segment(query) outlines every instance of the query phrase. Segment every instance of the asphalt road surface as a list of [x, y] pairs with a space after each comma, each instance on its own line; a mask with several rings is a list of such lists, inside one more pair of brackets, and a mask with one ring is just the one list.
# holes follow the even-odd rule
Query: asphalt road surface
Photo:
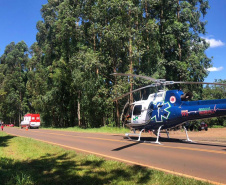
[[[150, 143], [138, 142], [130, 141], [123, 136], [125, 135], [117, 134], [84, 133], [65, 131], [59, 131], [40, 129], [31, 129], [27, 130], [25, 129], [4, 127], [4, 131], [9, 134], [13, 135], [33, 138], [37, 140], [60, 146], [65, 148], [97, 155], [110, 159], [125, 162], [131, 164], [141, 165], [150, 168], [155, 169], [174, 174], [194, 178], [200, 180], [207, 180], [214, 184], [219, 183], [226, 184], [226, 142], [206, 142], [196, 141], [196, 143], [185, 143], [178, 139], [174, 138], [169, 139], [165, 138], [160, 138], [161, 145]], [[142, 140], [156, 141], [154, 136], [152, 137], [143, 137]]]

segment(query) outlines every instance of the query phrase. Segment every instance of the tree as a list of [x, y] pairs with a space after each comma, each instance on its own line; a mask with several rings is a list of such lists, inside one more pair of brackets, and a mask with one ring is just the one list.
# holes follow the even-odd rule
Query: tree
[[2, 94], [1, 107], [0, 105], [1, 111], [1, 118], [7, 122], [14, 122], [15, 124], [19, 124], [21, 120], [23, 114], [30, 110], [28, 106], [29, 102], [26, 98], [27, 94], [26, 93], [26, 88], [27, 76], [26, 65], [28, 61], [28, 48], [24, 41], [22, 41], [16, 44], [13, 42], [6, 46], [4, 53], [0, 58], [1, 62], [0, 66], [1, 80], [1, 90]]
[[[226, 87], [224, 86], [220, 86], [208, 85], [204, 87], [203, 92], [203, 99], [221, 99], [225, 98], [226, 94]], [[216, 125], [220, 125], [225, 127], [226, 125], [226, 119], [225, 115], [224, 117], [219, 117], [205, 120], [206, 122], [209, 126]], [[218, 79], [220, 80], [215, 80], [216, 83], [226, 83], [226, 80]]]

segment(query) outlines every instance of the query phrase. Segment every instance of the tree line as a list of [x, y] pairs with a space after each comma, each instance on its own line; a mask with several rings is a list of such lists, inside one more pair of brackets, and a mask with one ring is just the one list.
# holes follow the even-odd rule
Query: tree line
[[[4, 53], [0, 58], [0, 118], [6, 122], [11, 122], [18, 125], [24, 113], [40, 113], [42, 121], [45, 126], [64, 127], [74, 126], [91, 127], [99, 127], [107, 124], [111, 124], [120, 127], [120, 114], [126, 102], [132, 102], [151, 91], [149, 90], [143, 91], [114, 102], [112, 100], [117, 96], [146, 84], [148, 82], [122, 77], [115, 77], [109, 74], [116, 72], [138, 74], [178, 81], [192, 81], [203, 82], [208, 73], [206, 69], [211, 66], [211, 59], [206, 56], [205, 51], [209, 46], [200, 35], [204, 35], [206, 22], [204, 18], [209, 7], [208, 0], [123, 0], [48, 0], [48, 3], [42, 6], [41, 13], [43, 19], [37, 22], [37, 30], [36, 41], [29, 49], [24, 41], [17, 43], [12, 42], [6, 46]], [[182, 86], [194, 92], [196, 98], [202, 98], [204, 87], [195, 85]]]

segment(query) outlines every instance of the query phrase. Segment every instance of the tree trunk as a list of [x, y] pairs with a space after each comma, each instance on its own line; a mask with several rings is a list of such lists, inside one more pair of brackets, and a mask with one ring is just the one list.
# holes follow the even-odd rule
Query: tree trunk
[[[181, 61], [182, 55], [182, 51], [180, 41], [180, 40], [177, 36], [177, 40], [179, 53], [178, 56], [179, 54], [178, 59], [180, 61]], [[179, 0], [177, 2], [177, 20], [179, 23], [180, 19], [180, 9]]]
[[127, 101], [123, 108], [120, 118], [121, 123], [122, 121], [122, 126], [124, 129], [125, 125], [125, 116], [127, 116], [127, 113], [125, 113], [125, 109], [129, 106], [129, 102]]
[[77, 110], [78, 120], [78, 125], [80, 128], [81, 124], [81, 119], [80, 106], [80, 99], [81, 93], [79, 90], [78, 95], [78, 106]]
[[[132, 54], [132, 40], [130, 37], [129, 42], [129, 51], [130, 65], [130, 74], [133, 74], [133, 69]], [[133, 77], [130, 77], [130, 91], [134, 90], [133, 89]], [[133, 95], [134, 94], [130, 93], [130, 103], [134, 102], [133, 101]]]
[[[133, 68], [132, 53], [132, 29], [130, 26], [129, 44], [129, 53], [130, 67], [130, 74], [133, 74]], [[133, 89], [133, 77], [130, 77], [130, 91], [134, 90]], [[130, 93], [130, 103], [134, 102], [133, 101], [133, 95], [134, 94]], [[131, 15], [131, 10], [129, 10], [129, 18]]]
[[160, 23], [161, 37], [161, 48], [162, 52], [161, 50], [162, 56], [162, 58], [165, 59], [165, 51], [163, 45], [165, 44], [163, 39], [164, 35], [163, 37], [164, 30], [163, 23], [164, 25], [163, 21], [164, 23], [164, 12], [163, 8], [164, 4], [164, 1], [162, 0], [161, 7], [160, 19]]
[[119, 106], [118, 100], [116, 100], [116, 123], [117, 127], [120, 127], [120, 119]]
[[[115, 101], [116, 115], [116, 126], [119, 127], [120, 127], [120, 116], [119, 109], [119, 105], [118, 101]], [[113, 70], [114, 72], [114, 73], [118, 72], [116, 71], [116, 67], [115, 66]], [[117, 83], [116, 78], [117, 78], [115, 75], [115, 86]]]

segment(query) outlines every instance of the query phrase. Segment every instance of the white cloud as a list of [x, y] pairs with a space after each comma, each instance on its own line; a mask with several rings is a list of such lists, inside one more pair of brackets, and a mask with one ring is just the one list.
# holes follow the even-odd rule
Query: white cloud
[[224, 43], [220, 40], [211, 39], [207, 38], [205, 38], [206, 42], [210, 44], [210, 48], [218, 47], [223, 46], [226, 44]]
[[207, 71], [213, 72], [218, 71], [220, 71], [224, 69], [221, 65], [221, 67], [216, 68], [218, 67], [212, 67], [207, 69]]

